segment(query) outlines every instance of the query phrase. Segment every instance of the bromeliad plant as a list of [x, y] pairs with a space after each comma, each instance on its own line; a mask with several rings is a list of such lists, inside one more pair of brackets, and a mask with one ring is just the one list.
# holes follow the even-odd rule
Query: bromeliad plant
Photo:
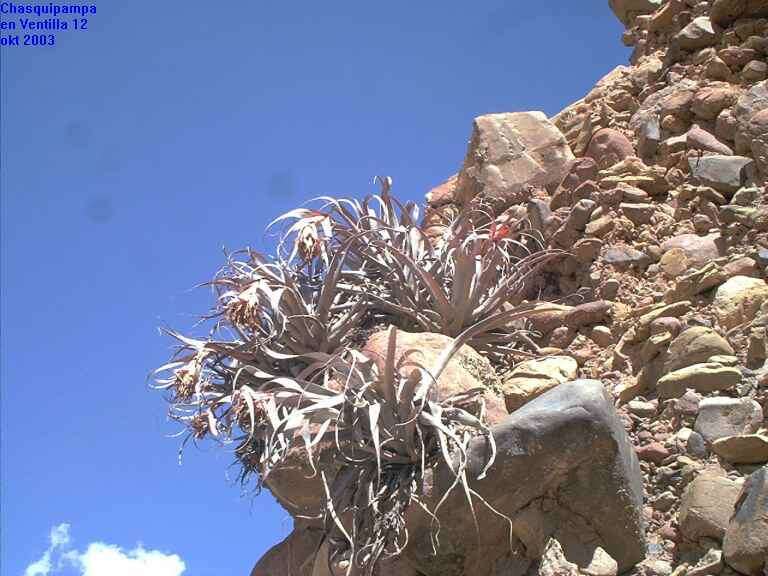
[[[530, 277], [562, 252], [542, 249], [537, 237], [522, 227], [496, 221], [480, 208], [466, 209], [447, 225], [440, 241], [430, 241], [420, 227], [418, 207], [412, 203], [403, 205], [390, 194], [391, 180], [381, 177], [382, 192], [362, 201], [321, 197], [319, 209], [294, 209], [270, 224], [285, 224], [274, 260], [249, 249], [229, 255], [225, 266], [211, 282], [217, 296], [211, 337], [201, 341], [167, 330], [180, 344], [173, 361], [156, 370], [157, 386], [169, 392], [170, 416], [185, 425], [186, 441], [209, 439], [234, 444], [243, 482], [254, 476], [259, 489], [292, 451], [301, 450], [314, 470], [314, 447], [330, 439], [335, 445], [334, 469], [317, 469], [322, 480], [329, 561], [345, 561], [348, 573], [371, 573], [379, 558], [399, 553], [407, 543], [406, 512], [413, 505], [423, 506], [435, 518], [446, 493], [431, 510], [422, 499], [424, 471], [445, 462], [454, 474], [453, 488], [462, 488], [470, 501], [478, 497], [467, 484], [467, 448], [474, 435], [486, 435], [492, 448], [483, 474], [494, 462], [493, 438], [483, 418], [481, 389], [441, 398], [435, 384], [454, 353], [466, 343], [496, 363], [509, 363], [510, 352], [518, 348], [525, 318], [541, 309], [528, 304], [509, 307], [523, 298]], [[395, 327], [411, 331], [436, 332], [455, 338], [433, 366], [415, 365], [406, 373], [397, 365]], [[358, 350], [367, 330], [390, 325], [388, 354], [382, 369]]]

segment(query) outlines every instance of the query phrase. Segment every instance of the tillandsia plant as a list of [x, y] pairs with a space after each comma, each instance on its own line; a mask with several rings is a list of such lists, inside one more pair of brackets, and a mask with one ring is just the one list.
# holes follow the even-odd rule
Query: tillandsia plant
[[[274, 259], [248, 249], [228, 255], [226, 264], [210, 283], [217, 294], [214, 310], [206, 318], [213, 323], [210, 337], [201, 341], [167, 329], [180, 345], [172, 361], [155, 371], [157, 387], [168, 391], [171, 418], [184, 424], [185, 440], [233, 443], [243, 483], [254, 477], [258, 489], [294, 450], [300, 450], [322, 482], [329, 565], [344, 566], [347, 574], [372, 574], [379, 558], [398, 554], [407, 544], [406, 512], [413, 505], [421, 506], [436, 520], [445, 493], [430, 510], [422, 497], [425, 471], [445, 463], [456, 478], [450, 490], [462, 489], [471, 503], [478, 498], [467, 482], [467, 449], [473, 436], [486, 435], [491, 449], [482, 475], [493, 464], [496, 449], [482, 409], [482, 388], [442, 398], [436, 382], [456, 351], [466, 343], [497, 364], [505, 362], [518, 346], [526, 317], [547, 310], [522, 302], [530, 277], [563, 252], [543, 249], [538, 238], [524, 227], [492, 219], [482, 208], [466, 208], [447, 224], [441, 239], [430, 242], [419, 224], [419, 208], [413, 203], [402, 204], [390, 194], [391, 179], [379, 178], [381, 192], [362, 201], [322, 197], [316, 209], [300, 208], [283, 215], [270, 225], [285, 224]], [[432, 367], [411, 363], [405, 371], [395, 356], [397, 329], [446, 334], [454, 339]], [[358, 350], [366, 331], [378, 326], [389, 326], [388, 354], [380, 366]], [[334, 467], [317, 467], [313, 451], [322, 440], [334, 444]]]

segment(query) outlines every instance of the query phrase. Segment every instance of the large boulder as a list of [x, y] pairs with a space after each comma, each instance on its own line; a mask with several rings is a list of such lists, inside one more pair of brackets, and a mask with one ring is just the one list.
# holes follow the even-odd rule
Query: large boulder
[[[489, 447], [487, 439], [478, 436], [470, 446], [467, 476], [471, 487], [488, 505], [473, 497], [480, 532], [475, 531], [465, 494], [460, 487], [451, 491], [437, 513], [440, 526], [439, 545], [434, 555], [430, 535], [433, 520], [425, 514], [409, 518], [410, 541], [406, 553], [411, 563], [424, 576], [462, 575], [485, 576], [503, 573], [510, 576], [521, 576], [527, 567], [510, 551], [510, 524], [498, 514], [512, 519], [513, 547], [522, 550], [529, 559], [538, 560], [551, 536], [561, 543], [568, 560], [583, 568], [592, 563], [597, 547], [601, 548], [616, 561], [619, 573], [628, 570], [645, 556], [644, 526], [642, 516], [642, 478], [637, 457], [614, 408], [612, 399], [599, 381], [581, 380], [560, 385], [523, 406], [492, 429], [497, 447], [496, 460], [483, 479], [475, 480], [487, 461]], [[429, 500], [435, 502], [444, 496], [454, 481], [453, 473], [445, 465], [436, 471]]]
[[542, 112], [518, 112], [485, 115], [475, 118], [472, 136], [462, 170], [459, 174], [455, 195], [458, 203], [466, 203], [480, 194], [487, 200], [504, 206], [525, 201], [528, 197], [528, 187], [543, 187], [553, 191], [567, 173], [574, 157], [563, 135], [547, 118]]
[[322, 529], [303, 526], [297, 526], [284, 540], [274, 546], [261, 557], [251, 572], [251, 576], [313, 576], [313, 568], [315, 560], [315, 554], [322, 538]]
[[695, 51], [717, 43], [717, 35], [713, 28], [712, 23], [708, 17], [704, 16], [696, 17], [673, 37], [673, 44], [684, 50]]
[[740, 488], [738, 484], [726, 477], [713, 472], [704, 472], [694, 479], [686, 488], [682, 496], [679, 517], [680, 533], [689, 541], [696, 542], [702, 539], [709, 538], [722, 541], [735, 505], [739, 496]]
[[[328, 551], [327, 546], [323, 545], [323, 532], [322, 528], [306, 524], [300, 521], [296, 521], [293, 531], [282, 541], [271, 548], [257, 563], [253, 569], [250, 576], [334, 576], [344, 573], [344, 566], [335, 565], [332, 573], [328, 565]], [[387, 576], [394, 573], [400, 576], [419, 576], [409, 565], [400, 558], [381, 559], [372, 576]]]
[[722, 328], [728, 330], [755, 318], [759, 309], [768, 298], [768, 285], [763, 279], [744, 276], [734, 276], [718, 287], [713, 304], [713, 312]]
[[727, 563], [741, 573], [753, 576], [759, 576], [767, 566], [768, 556], [768, 466], [764, 466], [750, 475], [745, 482], [737, 502], [735, 511], [729, 523], [723, 544], [723, 551]]
[[754, 162], [750, 157], [727, 155], [712, 155], [699, 158], [689, 158], [689, 165], [694, 181], [701, 185], [710, 187], [730, 197], [747, 182], [750, 167]]
[[[499, 381], [495, 371], [487, 359], [465, 344], [454, 355], [437, 380], [437, 389], [441, 399], [453, 394], [481, 387], [498, 387]], [[425, 332], [412, 332], [396, 329], [394, 361], [401, 376], [406, 377], [418, 366], [431, 370], [444, 350], [453, 343], [453, 338], [442, 334]], [[388, 353], [390, 331], [389, 328], [371, 333], [360, 351], [375, 363], [380, 373], [383, 373]]]
[[[316, 516], [324, 511], [323, 485], [321, 478], [310, 464], [302, 444], [298, 443], [279, 466], [273, 470], [265, 480], [266, 485], [281, 505], [293, 516]], [[449, 362], [433, 389], [433, 397], [443, 399], [454, 394], [480, 388], [487, 389], [484, 396], [486, 420], [490, 423], [498, 422], [507, 415], [500, 392], [500, 381], [489, 361], [467, 345], [460, 348]], [[444, 349], [453, 343], [453, 339], [445, 335], [432, 333], [410, 333], [396, 328], [395, 335], [395, 362], [400, 374], [406, 376], [418, 365], [431, 369]], [[384, 370], [389, 342], [389, 328], [371, 333], [361, 351], [376, 364], [380, 373]], [[313, 448], [313, 455], [318, 466], [332, 476], [337, 467], [337, 449], [334, 439], [329, 435]]]

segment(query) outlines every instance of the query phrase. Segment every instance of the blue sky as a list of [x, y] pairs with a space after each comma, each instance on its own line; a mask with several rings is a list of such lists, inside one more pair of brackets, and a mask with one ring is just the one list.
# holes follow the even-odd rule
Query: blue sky
[[[2, 273], [1, 407], [2, 525], [0, 569], [3, 576], [19, 576], [48, 550], [52, 573], [102, 576], [91, 552], [117, 553], [129, 575], [151, 553], [180, 559], [184, 576], [247, 575], [258, 557], [291, 530], [291, 521], [269, 496], [246, 497], [224, 476], [232, 456], [225, 450], [188, 450], [180, 468], [161, 396], [147, 389], [146, 374], [167, 358], [171, 343], [156, 332], [161, 323], [187, 329], [210, 304], [210, 292], [189, 289], [210, 277], [222, 262], [222, 247], [269, 246], [262, 230], [270, 219], [316, 195], [361, 196], [374, 190], [370, 179], [378, 173], [393, 176], [397, 195], [414, 200], [460, 168], [474, 116], [490, 112], [540, 110], [551, 115], [585, 94], [598, 78], [629, 57], [620, 40], [621, 26], [603, 1], [481, 2], [228, 2], [99, 1], [87, 32], [62, 32], [54, 48], [1, 48], [2, 100], [0, 174]], [[176, 563], [170, 568], [158, 576], [179, 575]]]

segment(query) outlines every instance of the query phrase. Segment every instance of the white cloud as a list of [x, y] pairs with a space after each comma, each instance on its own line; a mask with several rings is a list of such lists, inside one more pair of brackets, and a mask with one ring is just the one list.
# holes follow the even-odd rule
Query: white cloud
[[140, 545], [132, 550], [123, 552], [119, 547], [99, 542], [90, 543], [84, 554], [75, 551], [69, 552], [65, 555], [65, 559], [80, 569], [82, 576], [180, 576], [186, 568], [185, 564], [177, 554], [165, 554], [156, 550], [146, 550]]
[[39, 559], [32, 563], [25, 569], [24, 576], [47, 576], [51, 573], [52, 567], [51, 556], [61, 548], [69, 546], [70, 540], [69, 531], [70, 525], [66, 523], [62, 523], [52, 528], [50, 532], [49, 539], [50, 543], [48, 548]]
[[124, 551], [118, 546], [96, 541], [89, 544], [83, 552], [70, 548], [69, 524], [61, 524], [52, 528], [50, 535], [50, 545], [39, 559], [27, 566], [23, 576], [51, 576], [62, 573], [63, 568], [74, 568], [79, 576], [181, 576], [187, 567], [177, 554], [166, 554], [157, 550], [147, 550], [141, 544], [131, 550]]

